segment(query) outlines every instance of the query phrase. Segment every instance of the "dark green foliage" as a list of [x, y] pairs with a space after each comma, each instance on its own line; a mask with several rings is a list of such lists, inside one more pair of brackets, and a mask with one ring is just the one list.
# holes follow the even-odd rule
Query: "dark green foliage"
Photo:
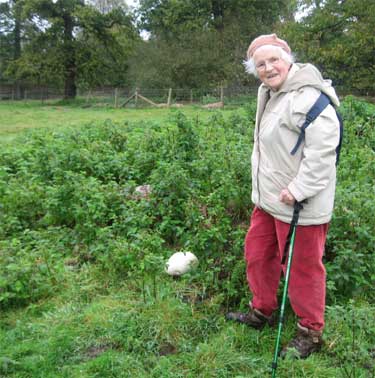
[[340, 86], [347, 93], [353, 93], [353, 91], [366, 95], [375, 93], [373, 77], [375, 72], [375, 45], [373, 33], [367, 32], [374, 29], [375, 23], [375, 4], [373, 0], [361, 0], [339, 1], [335, 0], [319, 1], [304, 0], [299, 1], [300, 9], [304, 9], [305, 16], [298, 22], [287, 22], [280, 24], [281, 33], [289, 42], [292, 48], [297, 54], [298, 60], [311, 62], [320, 68], [324, 76], [332, 79], [335, 85]]
[[[330, 330], [328, 336], [336, 345], [328, 351], [329, 355], [337, 360], [337, 365], [341, 368], [343, 377], [357, 376], [359, 367], [363, 368], [363, 375], [367, 369], [367, 376], [373, 375], [375, 371], [374, 355], [375, 331], [374, 324], [369, 319], [373, 317], [369, 310], [356, 305], [351, 300], [346, 307], [338, 306], [327, 307], [327, 315], [330, 320]], [[335, 339], [331, 336], [336, 333]]]
[[[204, 91], [223, 85], [254, 84], [255, 78], [245, 73], [242, 63], [251, 40], [261, 34], [276, 32], [288, 42], [299, 61], [312, 63], [318, 66], [324, 77], [330, 78], [342, 93], [374, 94], [375, 52], [375, 40], [372, 31], [375, 26], [375, 4], [373, 0], [275, 0], [271, 1], [249, 0], [139, 0], [137, 9], [131, 11], [122, 0], [95, 0], [88, 2], [80, 0], [11, 0], [0, 3], [0, 78], [14, 84], [13, 98], [24, 98], [24, 84], [40, 85], [62, 89], [65, 85], [65, 98], [74, 98], [76, 89], [86, 90], [101, 86], [155, 88], [180, 88]], [[145, 30], [149, 33], [146, 40], [141, 39]]]
[[224, 83], [254, 82], [250, 76], [246, 74], [241, 64], [246, 55], [246, 50], [251, 40], [259, 34], [270, 32], [281, 14], [285, 12], [290, 0], [263, 1], [243, 0], [224, 1], [220, 0], [180, 0], [176, 1], [166, 0], [141, 0], [138, 11], [141, 28], [151, 33], [148, 41], [140, 44], [131, 63], [130, 73], [137, 86], [161, 88], [169, 87], [180, 88], [209, 88], [216, 87]]
[[64, 233], [57, 229], [51, 227], [47, 232], [39, 231], [25, 230], [17, 237], [8, 240], [0, 241], [0, 247], [1, 251], [0, 258], [1, 273], [0, 278], [0, 308], [5, 305], [14, 303], [23, 304], [39, 299], [52, 294], [57, 289], [61, 282], [63, 271], [63, 258], [67, 245]]
[[335, 210], [328, 237], [327, 254], [328, 283], [330, 287], [329, 294], [332, 299], [342, 296], [361, 295], [369, 295], [373, 297], [372, 287], [374, 282], [375, 274], [374, 268], [375, 260], [374, 248], [375, 244], [374, 223], [375, 188], [374, 184], [375, 170], [375, 132], [374, 107], [364, 102], [354, 100], [354, 98], [348, 97], [342, 107], [342, 113], [344, 117], [345, 129], [341, 161], [338, 168], [338, 181]]
[[[126, 81], [127, 61], [136, 40], [140, 39], [136, 32], [127, 8], [124, 3], [113, 3], [113, 7], [106, 13], [102, 13], [94, 6], [94, 2], [86, 3], [81, 0], [61, 0], [57, 1], [37, 0], [14, 0], [9, 2], [9, 6], [0, 5], [5, 14], [0, 16], [0, 67], [4, 72], [4, 76], [11, 82], [20, 82], [46, 86], [59, 89], [64, 88], [64, 98], [69, 99], [75, 98], [78, 88], [86, 89], [105, 85], [124, 85]], [[22, 98], [24, 94], [20, 94], [21, 86], [15, 94], [16, 98]]]
[[[200, 260], [199, 269], [190, 276], [191, 283], [202, 288], [205, 296], [221, 294], [221, 305], [226, 306], [237, 304], [247, 297], [243, 258], [243, 241], [248, 225], [252, 206], [251, 199], [250, 156], [253, 130], [254, 106], [248, 106], [248, 116], [235, 115], [226, 120], [221, 113], [214, 113], [208, 122], [186, 118], [182, 113], [172, 113], [170, 121], [164, 124], [113, 124], [110, 120], [99, 127], [89, 126], [57, 132], [41, 130], [28, 133], [19, 142], [2, 150], [0, 154], [0, 233], [2, 240], [0, 292], [0, 306], [28, 302], [49, 294], [58, 284], [69, 266], [79, 267], [92, 262], [111, 280], [127, 277], [139, 282], [145, 295], [145, 282], [152, 282], [153, 295], [157, 296], [158, 276], [168, 255], [177, 250], [192, 250]], [[342, 108], [346, 130], [338, 176], [336, 208], [327, 243], [328, 298], [330, 303], [356, 295], [373, 299], [372, 284], [374, 280], [374, 223], [373, 218], [375, 198], [374, 185], [374, 128], [373, 107], [348, 97]], [[146, 184], [153, 188], [149, 197], [143, 198], [135, 193], [136, 186]]]

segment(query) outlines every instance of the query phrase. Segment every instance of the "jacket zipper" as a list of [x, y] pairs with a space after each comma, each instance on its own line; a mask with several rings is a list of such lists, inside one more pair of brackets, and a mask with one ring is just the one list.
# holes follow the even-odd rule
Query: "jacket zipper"
[[[261, 119], [262, 119], [261, 117], [258, 121], [257, 130], [256, 128], [257, 144], [258, 158], [257, 173], [256, 177], [257, 181], [257, 185], [258, 197], [259, 208], [263, 208], [261, 206], [261, 199], [259, 185], [259, 176], [260, 156], [260, 131]], [[270, 94], [268, 90], [267, 95], [267, 97], [265, 105], [263, 109], [262, 116], [263, 118], [264, 113], [266, 110], [268, 103], [270, 99]]]

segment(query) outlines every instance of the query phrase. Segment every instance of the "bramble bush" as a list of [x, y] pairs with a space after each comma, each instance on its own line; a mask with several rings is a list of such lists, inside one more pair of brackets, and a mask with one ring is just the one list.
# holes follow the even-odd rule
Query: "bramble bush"
[[328, 285], [328, 294], [333, 302], [333, 297], [345, 298], [355, 295], [374, 296], [372, 288], [375, 279], [375, 256], [374, 252], [375, 242], [375, 223], [373, 215], [375, 210], [375, 110], [373, 105], [348, 97], [343, 103], [340, 110], [344, 118], [345, 126], [343, 145], [338, 170], [337, 186], [335, 204], [335, 209], [328, 236], [326, 259], [327, 259]]
[[[255, 107], [253, 101], [246, 108], [246, 116], [237, 114], [225, 119], [220, 112], [214, 112], [210, 120], [188, 119], [181, 113], [173, 113], [168, 121], [162, 125], [157, 123], [117, 124], [107, 121], [99, 127], [90, 125], [56, 131], [34, 130], [0, 152], [0, 249], [0, 307], [36, 300], [54, 291], [63, 280], [67, 267], [73, 260], [77, 268], [86, 263], [96, 264], [108, 278], [132, 279], [144, 288], [146, 282], [152, 282], [155, 297], [165, 258], [175, 250], [190, 250], [198, 256], [200, 263], [198, 270], [187, 278], [191, 284], [200, 286], [205, 295], [223, 293], [223, 305], [229, 306], [239, 302], [248, 295], [243, 258], [243, 242], [252, 208], [251, 197], [250, 155], [252, 146]], [[374, 107], [349, 97], [343, 102], [342, 111], [345, 122], [345, 137], [339, 168], [336, 207], [328, 238], [326, 256], [330, 303], [356, 295], [373, 298], [372, 284], [375, 278], [374, 229], [375, 191], [374, 187], [375, 161]], [[134, 192], [137, 185], [151, 185], [152, 191], [148, 198], [137, 197]]]

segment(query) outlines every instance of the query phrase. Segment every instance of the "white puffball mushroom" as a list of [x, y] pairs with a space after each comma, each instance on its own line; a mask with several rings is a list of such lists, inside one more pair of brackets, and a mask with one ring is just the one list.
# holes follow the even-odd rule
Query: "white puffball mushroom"
[[198, 265], [198, 259], [193, 253], [189, 252], [175, 252], [169, 259], [166, 264], [165, 269], [166, 273], [172, 276], [180, 276], [186, 273]]

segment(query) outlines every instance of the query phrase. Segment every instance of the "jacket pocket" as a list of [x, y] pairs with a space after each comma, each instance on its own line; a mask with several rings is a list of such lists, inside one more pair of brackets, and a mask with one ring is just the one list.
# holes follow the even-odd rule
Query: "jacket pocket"
[[289, 174], [282, 171], [273, 169], [274, 170], [270, 170], [270, 179], [273, 181], [275, 188], [279, 189], [279, 192], [284, 189], [288, 187], [288, 186], [292, 180], [293, 179], [292, 174]]

